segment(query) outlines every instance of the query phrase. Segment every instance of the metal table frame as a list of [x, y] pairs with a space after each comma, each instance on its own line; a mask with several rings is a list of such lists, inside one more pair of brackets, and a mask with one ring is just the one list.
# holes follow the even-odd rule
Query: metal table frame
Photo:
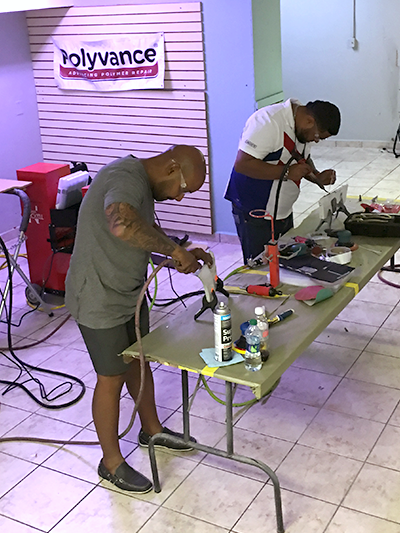
[[[203, 348], [213, 345], [213, 323], [211, 314], [194, 323], [193, 316], [198, 307], [198, 303], [193, 305], [167, 323], [160, 326], [142, 339], [146, 360], [179, 368], [182, 373], [183, 418], [184, 442], [189, 443], [194, 449], [259, 468], [267, 474], [273, 483], [274, 489], [277, 529], [278, 533], [284, 533], [280, 485], [276, 474], [265, 464], [258, 460], [235, 454], [233, 449], [232, 396], [232, 383], [249, 386], [257, 399], [261, 399], [273, 386], [284, 372], [294, 361], [346, 306], [365, 285], [393, 256], [400, 246], [400, 238], [370, 238], [357, 236], [354, 240], [361, 245], [359, 249], [353, 256], [352, 265], [357, 268], [355, 277], [330, 298], [311, 308], [291, 298], [290, 307], [294, 308], [295, 314], [274, 328], [271, 332], [270, 346], [271, 356], [259, 372], [244, 371], [242, 364], [220, 367], [212, 372], [206, 367], [199, 354]], [[227, 451], [189, 441], [188, 371], [207, 376], [211, 375], [225, 381], [226, 396]], [[269, 300], [251, 296], [231, 295], [230, 302], [232, 313], [232, 331], [239, 331], [240, 324], [251, 316], [255, 306], [264, 304], [268, 306]], [[159, 439], [181, 442], [183, 440], [164, 434], [156, 434], [149, 441], [149, 452], [155, 491], [161, 491], [154, 448]], [[318, 223], [318, 212], [312, 212], [299, 227], [291, 231], [291, 235], [305, 235], [314, 230]], [[138, 357], [137, 343], [122, 352], [125, 356]]]
[[[281, 493], [279, 481], [273, 470], [266, 464], [258, 460], [246, 456], [240, 455], [234, 453], [233, 438], [233, 404], [232, 383], [228, 381], [225, 382], [226, 424], [227, 451], [222, 450], [190, 441], [189, 401], [188, 370], [181, 369], [182, 385], [184, 442], [189, 444], [193, 449], [201, 451], [238, 462], [254, 466], [264, 471], [269, 477], [273, 483], [277, 526], [277, 533], [284, 533]], [[158, 433], [151, 438], [149, 442], [149, 454], [152, 472], [155, 493], [161, 492], [161, 488], [159, 478], [155, 450], [155, 446], [158, 441], [169, 441], [172, 443], [181, 443], [183, 439], [162, 433]]]

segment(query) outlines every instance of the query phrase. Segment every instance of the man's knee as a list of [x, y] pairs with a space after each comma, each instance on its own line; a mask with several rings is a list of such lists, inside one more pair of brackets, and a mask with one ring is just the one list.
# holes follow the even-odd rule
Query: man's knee
[[97, 374], [97, 387], [98, 387], [104, 390], [112, 391], [116, 391], [121, 390], [124, 383], [126, 379], [126, 373], [121, 374], [108, 376]]

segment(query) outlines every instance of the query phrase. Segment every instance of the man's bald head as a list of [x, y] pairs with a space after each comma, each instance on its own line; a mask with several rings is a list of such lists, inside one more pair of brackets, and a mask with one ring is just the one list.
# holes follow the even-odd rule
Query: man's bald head
[[154, 157], [147, 159], [142, 159], [141, 161], [148, 175], [153, 194], [154, 199], [158, 201], [173, 199], [180, 201], [186, 192], [195, 192], [203, 185], [206, 175], [206, 166], [203, 154], [200, 150], [193, 146], [183, 145], [175, 145], [163, 153]]
[[175, 145], [165, 152], [165, 154], [170, 154], [173, 160], [174, 160], [180, 164], [188, 190], [187, 192], [193, 192], [199, 189], [204, 183], [206, 175], [206, 166], [204, 156], [200, 150], [193, 146], [183, 145]]

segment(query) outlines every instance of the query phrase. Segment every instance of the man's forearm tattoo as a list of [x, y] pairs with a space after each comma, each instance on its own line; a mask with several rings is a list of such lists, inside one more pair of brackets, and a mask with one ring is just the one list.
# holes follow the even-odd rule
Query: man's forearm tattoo
[[106, 216], [111, 233], [117, 237], [133, 245], [150, 252], [158, 252], [170, 256], [177, 245], [165, 235], [146, 222], [137, 211], [130, 204], [121, 202], [112, 204], [105, 209]]

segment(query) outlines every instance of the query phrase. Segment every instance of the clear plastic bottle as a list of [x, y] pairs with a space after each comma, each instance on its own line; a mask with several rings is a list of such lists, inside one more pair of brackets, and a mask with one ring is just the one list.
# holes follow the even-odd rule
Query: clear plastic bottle
[[261, 332], [262, 338], [260, 349], [262, 362], [268, 361], [269, 353], [269, 326], [265, 312], [265, 306], [255, 307], [255, 314], [257, 322], [257, 325]]
[[257, 325], [257, 320], [252, 318], [249, 322], [249, 326], [246, 331], [245, 335], [246, 341], [245, 362], [245, 366], [246, 370], [253, 371], [259, 371], [262, 367], [262, 361], [261, 356], [260, 347], [262, 336], [261, 332]]

